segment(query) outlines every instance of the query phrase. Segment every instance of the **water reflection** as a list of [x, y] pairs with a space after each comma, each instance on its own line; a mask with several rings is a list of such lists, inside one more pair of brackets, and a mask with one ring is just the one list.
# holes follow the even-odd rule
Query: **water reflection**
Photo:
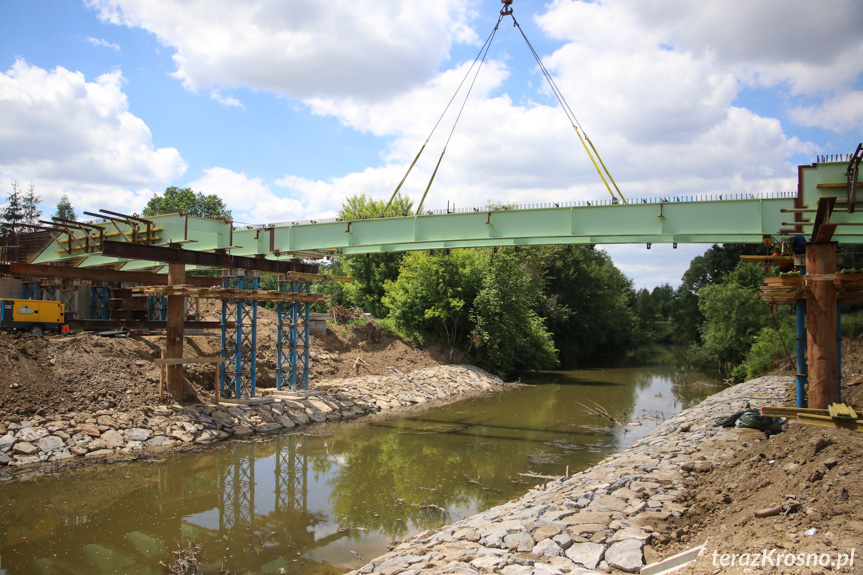
[[[190, 537], [203, 546], [199, 556], [213, 573], [222, 565], [229, 570], [256, 573], [342, 573], [385, 551], [387, 543], [436, 524], [453, 521], [523, 494], [539, 480], [521, 474], [559, 475], [580, 470], [644, 435], [663, 418], [701, 399], [713, 390], [694, 384], [704, 376], [673, 365], [657, 368], [598, 369], [546, 374], [548, 384], [523, 386], [513, 391], [388, 418], [384, 417], [330, 427], [332, 434], [322, 437], [278, 436], [264, 442], [227, 444], [212, 451], [170, 456], [159, 462], [102, 466], [27, 481], [7, 482], [0, 490], [0, 573], [165, 573], [159, 563]], [[579, 406], [593, 400], [612, 413], [628, 413], [642, 424], [618, 429]]]

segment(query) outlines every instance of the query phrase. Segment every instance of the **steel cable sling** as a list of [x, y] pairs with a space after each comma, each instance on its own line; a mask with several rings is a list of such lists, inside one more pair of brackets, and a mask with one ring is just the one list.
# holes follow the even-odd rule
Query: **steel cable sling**
[[[586, 151], [599, 175], [614, 200], [616, 196], [607, 182], [605, 175], [608, 177], [624, 204], [628, 203], [620, 191], [617, 185], [590, 139], [572, 111], [544, 64], [528, 39], [520, 25], [517, 21], [510, 8], [506, 13], [512, 17], [515, 28], [517, 27], [552, 90]], [[602, 167], [602, 171], [597, 163], [597, 159]]]
[[472, 80], [463, 101], [435, 168], [417, 209], [416, 215], [420, 214], [423, 205], [453, 134], [456, 126], [461, 116], [489, 50], [504, 15], [503, 10], [496, 24], [462, 79], [430, 133], [388, 202], [381, 216], [385, 216], [396, 196], [433, 135], [458, 94], [461, 90], [471, 73], [476, 68]]
[[547, 69], [514, 16], [511, 8], [512, 0], [500, 0], [504, 4], [497, 22], [469, 68], [416, 156], [385, 207], [381, 217], [385, 216], [398, 193], [458, 94], [473, 70], [474, 75], [452, 127], [440, 156], [416, 211], [416, 215], [420, 214], [426, 198], [468, 99], [502, 20], [506, 16], [512, 16], [514, 25], [519, 31], [584, 148], [601, 179], [615, 202], [617, 198], [612, 190], [611, 184], [624, 204], [628, 203], [604, 163], [594, 145], [572, 111]]

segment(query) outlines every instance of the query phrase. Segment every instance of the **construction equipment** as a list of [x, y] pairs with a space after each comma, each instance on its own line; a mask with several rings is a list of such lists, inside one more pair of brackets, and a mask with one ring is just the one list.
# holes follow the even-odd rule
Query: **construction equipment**
[[65, 305], [56, 301], [13, 299], [0, 300], [0, 328], [14, 330], [23, 330], [35, 335], [41, 335], [46, 331], [52, 331], [61, 332], [68, 331], [65, 321]]

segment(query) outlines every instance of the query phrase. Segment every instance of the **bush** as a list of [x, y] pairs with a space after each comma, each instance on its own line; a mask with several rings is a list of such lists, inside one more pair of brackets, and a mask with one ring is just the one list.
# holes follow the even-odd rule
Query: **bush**
[[844, 337], [850, 337], [863, 335], [863, 313], [859, 313], [843, 315], [841, 319], [841, 332]]
[[773, 368], [775, 361], [777, 366], [782, 362], [786, 362], [790, 352], [793, 363], [796, 353], [796, 331], [793, 325], [786, 323], [780, 326], [780, 331], [776, 332], [774, 328], [763, 328], [756, 336], [750, 349], [747, 353], [744, 361], [734, 368], [731, 372], [731, 376], [738, 382], [746, 381], [770, 372]]

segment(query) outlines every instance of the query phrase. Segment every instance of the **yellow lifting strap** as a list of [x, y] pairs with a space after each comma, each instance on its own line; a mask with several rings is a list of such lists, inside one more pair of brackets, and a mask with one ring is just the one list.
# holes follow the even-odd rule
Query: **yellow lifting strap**
[[428, 139], [423, 145], [411, 164], [406, 173], [398, 185], [383, 211], [381, 215], [382, 217], [385, 216], [391, 205], [393, 201], [399, 192], [408, 176], [424, 150], [428, 141]]
[[[589, 138], [585, 142], [585, 140], [577, 126], [573, 125], [573, 127], [577, 135], [596, 170], [606, 187], [610, 195], [615, 199], [615, 195], [611, 188], [602, 171], [597, 163], [597, 157], [605, 170], [605, 166], [595, 149], [592, 143], [590, 143], [590, 149], [588, 146]], [[615, 188], [625, 204], [627, 202], [615, 184]], [[594, 158], [594, 154], [591, 152], [591, 148], [595, 154], [596, 152], [596, 158]], [[609, 173], [609, 180], [611, 177]]]
[[[610, 172], [605, 165], [600, 156], [589, 137], [585, 134], [585, 138], [588, 143], [595, 154], [602, 167], [624, 204], [629, 204], [625, 198], [617, 185]], [[611, 191], [609, 188], [609, 192]]]

